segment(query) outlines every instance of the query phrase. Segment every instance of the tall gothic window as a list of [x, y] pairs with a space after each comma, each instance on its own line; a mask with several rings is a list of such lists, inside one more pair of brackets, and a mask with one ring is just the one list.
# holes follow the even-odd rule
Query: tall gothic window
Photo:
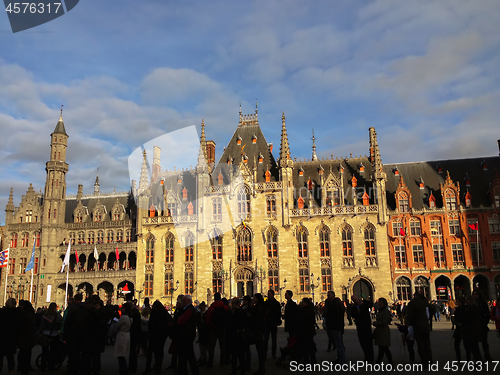
[[308, 256], [308, 238], [307, 231], [305, 227], [301, 225], [297, 230], [298, 253], [298, 258], [307, 258]]
[[172, 233], [169, 233], [165, 240], [165, 262], [168, 263], [173, 263], [174, 259], [174, 237]]
[[222, 199], [220, 198], [215, 198], [212, 200], [213, 210], [213, 221], [218, 221], [218, 222], [222, 221]]
[[268, 218], [275, 218], [276, 216], [276, 199], [275, 195], [270, 195], [266, 196], [266, 214]]
[[194, 237], [193, 235], [190, 231], [186, 237], [185, 244], [185, 261], [188, 262], [193, 262], [194, 260]]
[[323, 292], [327, 292], [331, 290], [332, 290], [332, 277], [331, 268], [322, 268], [321, 270], [322, 290]]
[[273, 226], [268, 229], [267, 234], [267, 244], [268, 258], [277, 258], [278, 254], [278, 234], [277, 229]]
[[320, 229], [319, 233], [320, 251], [320, 257], [325, 258], [331, 257], [330, 256], [330, 237], [329, 239], [330, 234], [328, 229], [324, 226]]
[[92, 231], [91, 230], [88, 234], [88, 235], [87, 239], [88, 237], [87, 243], [92, 244], [94, 244], [94, 232]]
[[114, 232], [112, 231], [108, 231], [107, 236], [107, 242], [110, 243], [114, 242]]
[[250, 216], [250, 195], [249, 190], [246, 186], [242, 186], [238, 191], [237, 196], [237, 206], [239, 219], [242, 220], [246, 219], [249, 214]]
[[420, 236], [421, 234], [421, 228], [420, 221], [417, 219], [411, 219], [410, 222], [410, 232], [411, 236]]
[[184, 276], [185, 280], [185, 294], [192, 294], [192, 293], [194, 290], [194, 276], [193, 272], [186, 272]]
[[274, 291], [277, 292], [279, 291], [279, 281], [278, 270], [276, 269], [272, 269], [268, 271], [268, 273], [269, 289]]
[[456, 210], [457, 208], [457, 203], [456, 196], [454, 191], [450, 189], [447, 189], [446, 191], [445, 198], [446, 206], [447, 210]]
[[153, 295], [153, 274], [148, 274], [150, 273], [146, 274], [145, 275], [145, 282], [144, 295], [147, 297], [152, 297]]
[[400, 277], [396, 283], [397, 291], [397, 296], [398, 300], [403, 301], [408, 301], [412, 299], [411, 288], [411, 283], [409, 279], [405, 277]]
[[218, 232], [214, 229], [214, 235], [210, 240], [212, 251], [212, 259], [215, 260], [222, 260], [222, 256], [223, 242], [222, 234]]
[[251, 233], [248, 228], [244, 227], [239, 231], [237, 239], [237, 252], [238, 250], [237, 259], [239, 261], [252, 261], [252, 242]]
[[104, 239], [104, 232], [101, 230], [99, 230], [97, 234], [97, 243], [99, 244], [103, 243]]
[[17, 247], [17, 243], [18, 237], [17, 233], [12, 233], [11, 236], [11, 242], [10, 246], [11, 248], [15, 248]]
[[366, 228], [365, 227], [364, 234], [365, 246], [365, 250], [366, 256], [375, 256], [376, 254], [375, 241], [375, 232], [374, 227], [370, 226]]
[[168, 272], [166, 273], [165, 274], [164, 295], [169, 296], [173, 293], [172, 290], [174, 289], [173, 284], [173, 274], [172, 272]]
[[308, 269], [306, 268], [300, 268], [299, 271], [299, 282], [300, 292], [309, 292], [310, 285], [309, 282], [309, 276]]
[[154, 262], [154, 237], [150, 236], [146, 241], [146, 264], [153, 264]]
[[395, 248], [395, 256], [396, 268], [401, 269], [406, 269], [407, 267], [406, 249], [404, 245], [402, 244], [400, 245], [396, 245]]
[[342, 231], [342, 244], [343, 256], [346, 257], [352, 257], [353, 255], [352, 236], [352, 232], [349, 227], [344, 227]]

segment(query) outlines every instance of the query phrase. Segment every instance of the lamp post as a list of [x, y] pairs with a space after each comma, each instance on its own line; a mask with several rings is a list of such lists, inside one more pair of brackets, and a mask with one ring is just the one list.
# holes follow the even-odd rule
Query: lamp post
[[314, 289], [318, 287], [319, 285], [319, 275], [317, 279], [316, 278], [317, 283], [315, 285], [314, 282], [314, 273], [311, 273], [311, 286], [312, 290], [313, 304], [314, 306]]
[[281, 294], [282, 290], [286, 288], [286, 285], [287, 281], [285, 277], [284, 282], [284, 283], [283, 287], [281, 287], [279, 288], [280, 296], [280, 302], [281, 304], [282, 300]]
[[194, 291], [196, 291], [197, 287], [197, 281], [195, 281], [194, 286], [194, 288], [190, 288], [190, 290], [189, 290], [191, 295], [193, 295]]
[[170, 283], [171, 284], [169, 290], [171, 298], [171, 309], [173, 306], [173, 293], [178, 290], [179, 286], [179, 282], [177, 279], [176, 284], [176, 288], [173, 288], [173, 278], [172, 280], [171, 278]]
[[260, 269], [256, 274], [257, 277], [260, 282], [260, 291], [262, 295], [263, 289], [262, 291], [263, 287], [262, 282], [265, 276], [265, 272], [261, 265]]
[[225, 297], [226, 297], [225, 290], [225, 280], [226, 282], [229, 278], [229, 273], [223, 269], [217, 273], [218, 277], [221, 279], [222, 283], [221, 288], [222, 286], [222, 296]]

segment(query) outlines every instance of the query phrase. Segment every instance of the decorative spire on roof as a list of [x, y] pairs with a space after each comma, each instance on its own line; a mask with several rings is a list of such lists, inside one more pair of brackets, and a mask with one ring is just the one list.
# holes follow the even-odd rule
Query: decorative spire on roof
[[9, 196], [8, 203], [6, 207], [6, 212], [14, 212], [15, 208], [14, 206], [13, 195], [13, 188], [11, 187]]
[[59, 119], [55, 129], [53, 133], [62, 134], [66, 135], [67, 137], [67, 134], [65, 130], [64, 123], [62, 115], [63, 110], [63, 106], [62, 104], [61, 109], [60, 117]]
[[139, 182], [138, 193], [140, 194], [145, 190], [148, 188], [149, 180], [149, 176], [148, 169], [149, 171], [146, 153], [146, 151], [144, 148], [143, 153], [143, 161], [141, 169], [141, 173]]
[[282, 125], [281, 138], [280, 147], [279, 162], [281, 167], [285, 167], [289, 165], [290, 157], [290, 149], [288, 141], [284, 112], [283, 111], [282, 118]]
[[97, 168], [97, 173], [95, 182], [94, 187], [94, 195], [99, 195], [100, 193], [99, 174], [98, 176], [99, 170], [99, 168]]
[[403, 178], [402, 174], [400, 174], [400, 178], [399, 180], [398, 187], [406, 187], [406, 185]]
[[312, 159], [313, 161], [317, 161], [318, 159], [316, 153], [316, 149], [315, 140], [316, 138], [314, 134], [314, 129], [312, 129], [312, 136], [311, 140], [313, 141], [312, 146]]
[[204, 170], [207, 168], [207, 150], [206, 143], [205, 128], [204, 119], [202, 119], [201, 128], [200, 144], [200, 148], [198, 158], [198, 163], [197, 165], [199, 169]]
[[379, 150], [377, 139], [377, 135], [374, 127], [370, 127], [369, 129], [370, 137], [370, 160], [374, 169], [375, 173], [383, 171], [382, 170], [382, 162]]

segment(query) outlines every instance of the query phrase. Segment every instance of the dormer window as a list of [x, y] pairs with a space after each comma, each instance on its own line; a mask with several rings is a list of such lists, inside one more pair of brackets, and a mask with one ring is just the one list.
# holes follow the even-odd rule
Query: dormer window
[[369, 205], [369, 197], [366, 191], [365, 190], [365, 194], [364, 192], [362, 199], [363, 199], [363, 205]]
[[153, 206], [155, 205], [151, 205], [149, 209], [149, 217], [155, 217], [156, 211], [155, 207]]
[[101, 222], [102, 220], [102, 211], [99, 209], [94, 212], [94, 222]]
[[409, 212], [409, 202], [407, 194], [403, 192], [402, 191], [399, 195], [398, 204], [399, 202], [399, 211], [402, 212]]
[[488, 167], [486, 162], [484, 161], [486, 160], [482, 160], [481, 165], [483, 170], [486, 170], [484, 171], [488, 170]]
[[297, 201], [298, 210], [299, 209], [303, 209], [304, 207], [304, 199], [300, 196]]
[[309, 177], [307, 184], [307, 187], [309, 191], [312, 191], [313, 189], [313, 183]]
[[259, 154], [259, 155], [258, 159], [259, 163], [263, 163], [263, 158], [264, 158], [262, 154]]
[[265, 173], [265, 178], [266, 182], [270, 182], [271, 174], [269, 170], [268, 169]]
[[240, 136], [238, 136], [237, 139], [237, 145], [241, 145], [242, 140]]
[[304, 169], [303, 171], [302, 166], [299, 170], [299, 176], [303, 176], [304, 172]]
[[194, 213], [194, 208], [192, 203], [190, 202], [188, 205], [188, 215], [193, 215]]
[[351, 181], [352, 185], [353, 188], [357, 187], [357, 180], [355, 176], [353, 176]]
[[467, 192], [467, 193], [465, 197], [465, 203], [467, 208], [471, 207], [471, 196], [470, 192]]
[[184, 189], [182, 191], [183, 199], [187, 199], [187, 190], [184, 186]]
[[432, 210], [433, 209], [436, 207], [435, 201], [435, 198], [431, 192], [431, 194], [429, 198], [429, 206]]
[[253, 135], [252, 138], [252, 143], [255, 144], [256, 144], [257, 140], [257, 136], [255, 135]]
[[395, 176], [399, 176], [399, 171], [397, 167], [393, 170]]
[[219, 172], [218, 179], [218, 185], [223, 185], [223, 175], [220, 173]]
[[359, 165], [359, 169], [360, 173], [363, 173], [365, 169], [364, 165], [362, 163]]
[[447, 210], [456, 210], [457, 208], [457, 201], [454, 192], [448, 189], [446, 193], [445, 199], [446, 205]]

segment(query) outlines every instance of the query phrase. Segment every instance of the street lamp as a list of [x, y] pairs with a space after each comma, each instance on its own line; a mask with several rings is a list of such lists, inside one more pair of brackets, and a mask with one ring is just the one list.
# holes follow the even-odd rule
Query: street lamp
[[312, 301], [314, 306], [314, 289], [319, 286], [320, 282], [320, 277], [317, 277], [317, 284], [314, 284], [314, 275], [315, 274], [311, 273], [311, 279], [312, 281], [310, 287], [311, 285], [312, 291]]
[[173, 293], [178, 290], [179, 286], [179, 282], [177, 279], [176, 284], [176, 288], [173, 288], [173, 279], [169, 280], [169, 281], [171, 285], [169, 289], [170, 294], [171, 298], [171, 309], [173, 306]]
[[281, 304], [282, 300], [281, 294], [282, 290], [286, 288], [286, 285], [287, 281], [285, 277], [284, 282], [284, 283], [283, 287], [281, 287], [279, 288], [280, 296], [280, 302]]
[[256, 278], [260, 281], [260, 285], [261, 293], [262, 295], [262, 282], [265, 276], [265, 272], [262, 267], [259, 268], [261, 269], [256, 272]]
[[195, 287], [190, 289], [190, 294], [192, 295], [197, 288], [197, 281], [195, 281], [194, 286]]

